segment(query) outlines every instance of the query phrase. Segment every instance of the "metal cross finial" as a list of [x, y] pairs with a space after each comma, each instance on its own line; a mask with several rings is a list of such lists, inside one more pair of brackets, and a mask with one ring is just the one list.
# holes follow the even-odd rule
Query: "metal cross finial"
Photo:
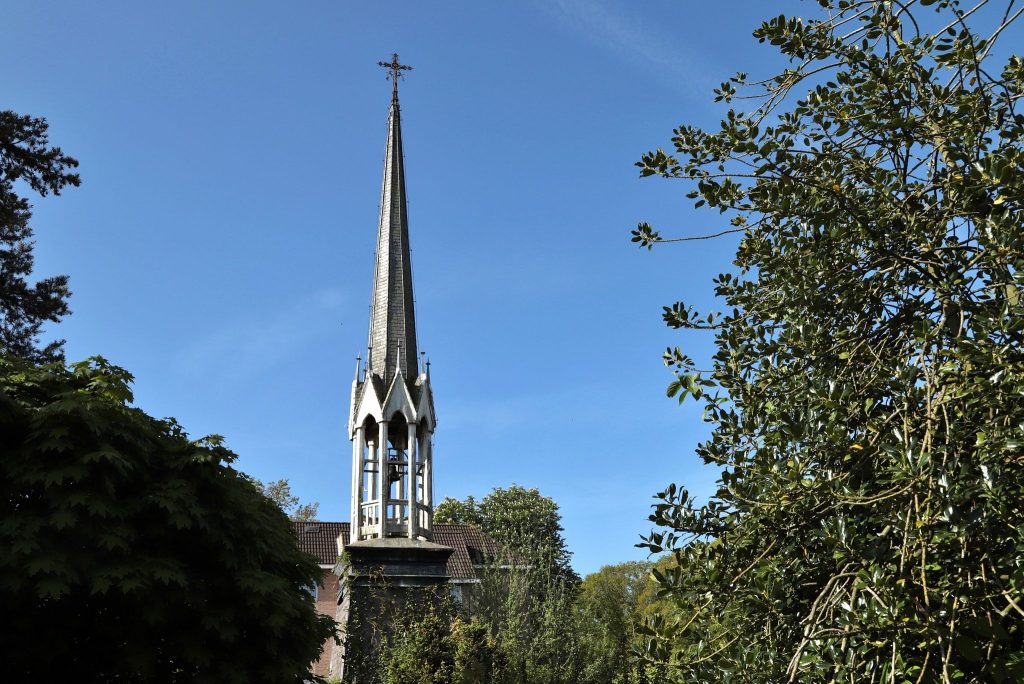
[[401, 71], [413, 70], [411, 66], [403, 65], [399, 63], [399, 58], [398, 53], [393, 53], [392, 60], [390, 63], [381, 61], [377, 64], [391, 71], [386, 77], [393, 82], [393, 98], [397, 100], [397, 83], [402, 76]]

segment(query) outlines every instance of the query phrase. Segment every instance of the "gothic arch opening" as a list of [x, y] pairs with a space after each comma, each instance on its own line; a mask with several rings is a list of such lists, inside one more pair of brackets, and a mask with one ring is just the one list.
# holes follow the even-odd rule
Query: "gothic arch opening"
[[379, 426], [373, 415], [368, 415], [361, 424], [364, 446], [359, 447], [361, 463], [359, 481], [355, 484], [361, 488], [358, 506], [359, 510], [354, 511], [353, 521], [359, 521], [359, 531], [351, 537], [356, 540], [362, 533], [362, 527], [372, 528], [380, 524], [381, 512], [379, 503], [380, 495], [379, 487], [377, 446], [379, 439]]
[[388, 522], [397, 525], [408, 525], [407, 503], [409, 494], [409, 458], [408, 439], [409, 425], [403, 414], [395, 413], [388, 419], [388, 441], [386, 483], [389, 504], [387, 508]]

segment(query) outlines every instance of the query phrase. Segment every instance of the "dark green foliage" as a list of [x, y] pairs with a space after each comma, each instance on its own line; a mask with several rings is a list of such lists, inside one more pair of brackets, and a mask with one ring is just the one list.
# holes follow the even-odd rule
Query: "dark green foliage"
[[449, 599], [413, 600], [409, 594], [398, 601], [374, 601], [375, 608], [365, 618], [370, 623], [346, 652], [346, 679], [361, 684], [477, 684], [608, 684], [606, 664], [611, 660], [601, 652], [600, 630], [591, 616], [587, 616], [576, 602], [577, 588], [562, 581], [540, 587], [537, 573], [548, 571], [529, 567], [510, 568], [494, 565], [485, 570], [482, 585], [473, 588], [472, 616]]
[[454, 680], [455, 684], [475, 684], [479, 682], [498, 684], [509, 681], [509, 674], [505, 656], [489, 633], [485, 625], [476, 620], [456, 619], [452, 627], [453, 640], [455, 644], [455, 670], [456, 676]]
[[384, 657], [382, 670], [384, 684], [447, 684], [456, 681], [456, 646], [453, 629], [453, 618], [454, 612], [449, 602], [442, 605], [435, 601], [412, 605], [406, 604], [400, 614], [394, 616], [392, 625], [388, 632], [388, 643], [383, 653]]
[[611, 610], [612, 592], [591, 601], [582, 601], [580, 580], [570, 565], [571, 554], [564, 539], [557, 502], [535, 490], [513, 485], [506, 489], [498, 487], [480, 501], [468, 496], [464, 501], [445, 499], [435, 510], [435, 521], [478, 525], [498, 546], [481, 570], [481, 583], [473, 587], [469, 604], [474, 620], [462, 624], [462, 637], [479, 641], [477, 667], [491, 666], [490, 678], [471, 679], [473, 669], [457, 658], [457, 682], [486, 681], [496, 684], [609, 684], [622, 670], [620, 643], [610, 643], [597, 608], [598, 602]]
[[504, 656], [482, 623], [466, 619], [451, 596], [447, 585], [428, 588], [396, 588], [384, 574], [376, 573], [368, 585], [348, 585], [346, 592], [360, 592], [358, 614], [352, 614], [347, 625], [349, 638], [345, 644], [345, 681], [361, 684], [471, 684], [479, 682], [503, 683]]
[[483, 571], [481, 585], [476, 589], [475, 614], [484, 625], [502, 653], [506, 666], [505, 682], [509, 684], [563, 684], [605, 681], [590, 676], [597, 646], [596, 630], [589, 630], [593, 624], [583, 620], [577, 601], [578, 583], [564, 581], [543, 564], [543, 557], [532, 563], [528, 555], [520, 555], [514, 563], [497, 561]]
[[[822, 17], [806, 21], [779, 15], [754, 32], [792, 61], [786, 72], [748, 87], [744, 73], [721, 85], [719, 100], [753, 96], [752, 112], [730, 110], [719, 129], [678, 128], [673, 153], [651, 152], [639, 163], [643, 174], [683, 179], [695, 186], [689, 197], [729, 216], [742, 236], [736, 255], [737, 271], [715, 279], [725, 315], [701, 317], [682, 302], [665, 310], [670, 327], [715, 330], [717, 349], [710, 371], [700, 371], [678, 348], [665, 354], [678, 376], [668, 392], [702, 402], [715, 431], [697, 453], [722, 471], [718, 492], [702, 506], [673, 485], [664, 492], [651, 519], [662, 528], [647, 539], [652, 551], [672, 550], [678, 563], [658, 575], [673, 612], [652, 622], [649, 655], [685, 682], [1014, 682], [1024, 680], [1024, 313], [1019, 294], [1024, 264], [1024, 113], [1024, 62], [1017, 56], [993, 64], [993, 50], [1022, 10], [1009, 2], [968, 12], [953, 2], [819, 0]], [[633, 237], [647, 247], [664, 239], [643, 223]]]
[[[379, 577], [372, 585], [369, 624], [354, 627], [369, 627], [346, 654], [346, 670], [355, 681], [417, 684], [421, 682], [467, 684], [641, 684], [650, 673], [660, 682], [658, 669], [645, 666], [636, 653], [640, 644], [632, 625], [652, 610], [656, 601], [650, 563], [628, 563], [604, 568], [580, 582], [577, 576], [552, 558], [568, 560], [569, 553], [562, 535], [557, 503], [537, 491], [515, 486], [495, 490], [480, 502], [469, 496], [463, 501], [445, 499], [434, 512], [437, 523], [475, 524], [503, 543], [479, 570], [481, 583], [464, 588], [464, 602], [457, 609], [449, 600], [411, 601], [412, 593], [399, 601], [389, 600], [387, 578]], [[369, 653], [364, 644], [384, 644], [382, 649]]]
[[38, 336], [44, 322], [56, 322], [70, 312], [66, 301], [70, 294], [67, 275], [42, 279], [31, 286], [25, 279], [33, 270], [31, 208], [27, 200], [15, 193], [15, 183], [20, 181], [42, 197], [51, 192], [56, 196], [68, 185], [79, 186], [79, 176], [68, 171], [77, 167], [79, 163], [55, 147], [48, 147], [47, 122], [43, 119], [19, 115], [11, 111], [0, 111], [0, 352], [36, 361], [60, 360], [63, 341], [55, 341], [38, 349]]
[[[446, 585], [422, 587], [397, 587], [379, 566], [357, 581], [347, 572], [343, 575], [345, 584], [343, 592], [349, 602], [347, 615], [344, 619], [344, 681], [356, 684], [410, 684], [422, 682], [448, 682], [453, 678], [454, 648], [450, 636], [455, 611]], [[351, 559], [344, 555], [342, 563], [349, 564]]]
[[0, 357], [0, 434], [4, 435], [0, 474], [0, 600], [7, 629], [0, 643], [0, 681], [204, 682], [302, 682], [325, 640], [333, 633], [333, 621], [317, 615], [305, 587], [320, 579], [316, 561], [298, 551], [289, 519], [230, 464], [236, 457], [213, 436], [192, 442], [174, 420], [158, 420], [131, 406], [130, 375], [98, 358], [66, 369], [59, 365], [37, 367], [10, 357]]
[[478, 502], [470, 496], [463, 503], [447, 498], [438, 508], [435, 520], [477, 524], [496, 544], [496, 550], [481, 570], [481, 583], [472, 589], [472, 611], [494, 643], [503, 664], [501, 681], [510, 684], [549, 684], [605, 681], [594, 676], [595, 650], [598, 646], [592, 622], [584, 620], [577, 600], [580, 579], [570, 565], [571, 556], [564, 538], [557, 502], [536, 490], [513, 484], [507, 488], [496, 488]]

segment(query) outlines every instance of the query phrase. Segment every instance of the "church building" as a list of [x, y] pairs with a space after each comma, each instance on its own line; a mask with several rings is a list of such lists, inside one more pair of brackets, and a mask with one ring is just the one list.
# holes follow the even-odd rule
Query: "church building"
[[[492, 543], [472, 526], [433, 523], [434, 481], [432, 437], [437, 423], [431, 386], [429, 362], [424, 363], [417, 346], [398, 85], [402, 72], [411, 68], [400, 64], [396, 53], [390, 63], [383, 62], [393, 86], [389, 111], [366, 360], [358, 357], [350, 397], [348, 431], [352, 446], [350, 522], [295, 522], [301, 548], [319, 559], [324, 579], [316, 591], [317, 609], [337, 619], [346, 644], [370, 640], [366, 619], [380, 609], [381, 596], [392, 602], [412, 593], [435, 595], [448, 592], [468, 610], [484, 562], [495, 550]], [[328, 641], [314, 674], [338, 679], [345, 677], [345, 645]]]

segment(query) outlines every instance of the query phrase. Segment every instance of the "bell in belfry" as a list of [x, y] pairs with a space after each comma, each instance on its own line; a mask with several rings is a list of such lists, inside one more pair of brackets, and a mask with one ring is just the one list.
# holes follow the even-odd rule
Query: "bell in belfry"
[[402, 477], [402, 475], [398, 453], [393, 453], [389, 456], [388, 479], [389, 483], [399, 481]]

